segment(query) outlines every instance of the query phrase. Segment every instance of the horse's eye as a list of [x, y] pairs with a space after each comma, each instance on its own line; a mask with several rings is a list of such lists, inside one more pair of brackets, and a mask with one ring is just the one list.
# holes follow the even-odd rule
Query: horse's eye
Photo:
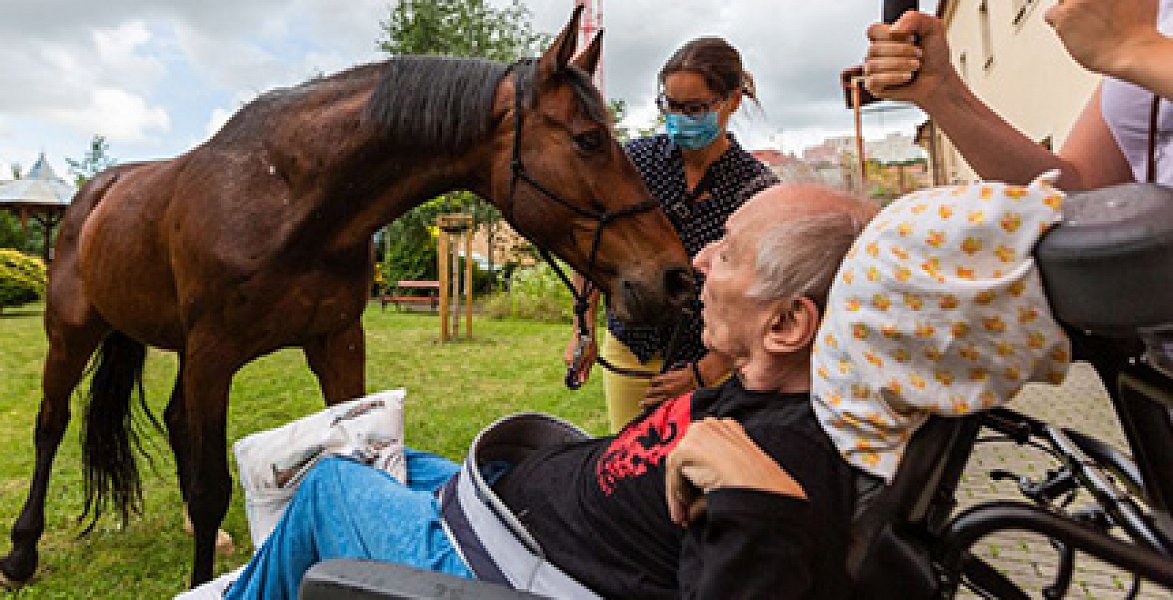
[[590, 131], [574, 135], [573, 140], [580, 150], [586, 153], [595, 153], [601, 150], [604, 146], [605, 142], [605, 138], [603, 134], [599, 129]]

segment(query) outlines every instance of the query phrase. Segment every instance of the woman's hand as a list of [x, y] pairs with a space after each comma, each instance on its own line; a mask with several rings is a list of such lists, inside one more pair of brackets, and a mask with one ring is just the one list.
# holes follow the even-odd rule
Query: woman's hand
[[[654, 377], [650, 382], [645, 397], [640, 403], [640, 408], [647, 408], [697, 389], [714, 385], [723, 380], [732, 368], [732, 362], [726, 357], [714, 351], [709, 351], [700, 359], [680, 369], [673, 370]], [[700, 380], [696, 380], [699, 372]]]
[[864, 86], [874, 95], [880, 98], [913, 102], [923, 108], [934, 96], [948, 85], [961, 83], [952, 65], [944, 28], [939, 19], [921, 12], [908, 11], [893, 25], [877, 23], [869, 27], [867, 35], [870, 42], [864, 65]]
[[575, 367], [578, 385], [582, 385], [587, 382], [592, 367], [598, 354], [594, 328], [590, 330], [591, 339], [582, 349], [580, 354], [576, 357], [579, 346], [579, 330], [575, 325], [574, 334], [568, 344], [564, 353], [564, 362], [569, 367]]
[[641, 408], [648, 408], [669, 399], [678, 397], [698, 388], [690, 365], [683, 368], [671, 370], [653, 377], [650, 381], [644, 398], [639, 404]]
[[665, 485], [669, 513], [673, 522], [685, 526], [699, 518], [705, 508], [704, 493], [721, 488], [736, 488], [753, 489], [802, 498], [806, 497], [804, 489], [747, 435], [740, 423], [731, 419], [706, 418], [690, 425], [685, 435], [667, 458]]
[[1167, 39], [1157, 30], [1158, 0], [1061, 0], [1046, 12], [1045, 19], [1053, 27], [1071, 56], [1088, 70], [1128, 80], [1128, 72], [1133, 63], [1152, 53], [1153, 46], [1164, 43]]

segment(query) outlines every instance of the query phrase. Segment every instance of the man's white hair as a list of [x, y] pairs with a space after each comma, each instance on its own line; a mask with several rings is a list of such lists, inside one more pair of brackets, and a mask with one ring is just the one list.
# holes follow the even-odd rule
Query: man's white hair
[[760, 236], [756, 256], [756, 282], [750, 289], [750, 295], [758, 299], [769, 300], [807, 296], [822, 308], [834, 277], [843, 259], [866, 223], [866, 218], [857, 211], [827, 210], [794, 217], [768, 227]]

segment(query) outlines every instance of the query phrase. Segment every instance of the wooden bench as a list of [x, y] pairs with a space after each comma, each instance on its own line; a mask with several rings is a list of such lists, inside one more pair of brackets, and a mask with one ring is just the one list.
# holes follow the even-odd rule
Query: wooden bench
[[[399, 280], [389, 290], [384, 292], [380, 298], [381, 309], [385, 309], [387, 304], [392, 303], [398, 308], [403, 304], [429, 305], [432, 310], [436, 310], [438, 306], [440, 285], [439, 281], [411, 280]], [[410, 293], [414, 290], [423, 290], [423, 293]]]

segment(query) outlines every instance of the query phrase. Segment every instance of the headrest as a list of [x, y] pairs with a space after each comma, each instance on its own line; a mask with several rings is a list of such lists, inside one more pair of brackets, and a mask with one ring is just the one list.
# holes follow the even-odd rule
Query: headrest
[[820, 422], [849, 464], [891, 481], [908, 439], [930, 414], [964, 415], [1005, 403], [1028, 381], [1062, 382], [1070, 359], [1070, 344], [1050, 313], [1031, 252], [1039, 237], [1059, 219], [1064, 195], [1042, 177], [1028, 186], [986, 183], [921, 190], [892, 202], [871, 221], [849, 252], [833, 284], [812, 359], [812, 396]]

